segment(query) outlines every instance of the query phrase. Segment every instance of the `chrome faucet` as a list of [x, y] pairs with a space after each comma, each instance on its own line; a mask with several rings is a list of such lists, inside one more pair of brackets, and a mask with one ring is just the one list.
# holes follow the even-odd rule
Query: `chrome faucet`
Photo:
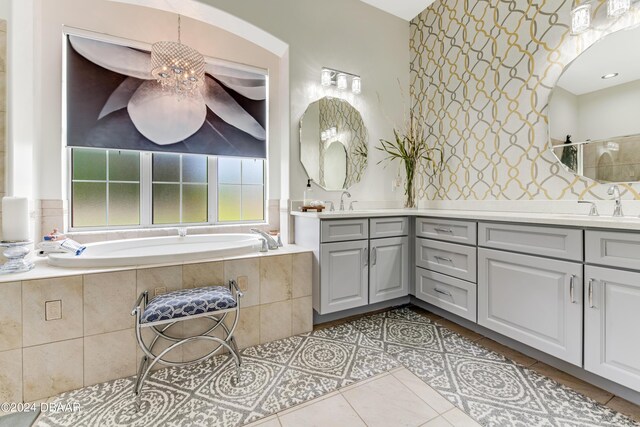
[[619, 189], [617, 185], [613, 185], [607, 190], [608, 195], [613, 196], [615, 201], [615, 206], [613, 214], [613, 217], [623, 217], [624, 215], [622, 209], [621, 198]]
[[269, 250], [275, 250], [282, 246], [282, 243], [275, 239], [269, 234], [263, 231], [259, 230], [253, 227], [250, 231], [255, 234], [257, 234], [261, 236], [267, 244]]
[[589, 216], [599, 216], [599, 214], [596, 203], [591, 201], [579, 200], [578, 199], [578, 203], [581, 204], [590, 204], [590, 207]]
[[348, 198], [351, 198], [351, 194], [347, 191], [343, 191], [340, 200], [340, 211], [345, 211], [344, 198], [345, 194]]

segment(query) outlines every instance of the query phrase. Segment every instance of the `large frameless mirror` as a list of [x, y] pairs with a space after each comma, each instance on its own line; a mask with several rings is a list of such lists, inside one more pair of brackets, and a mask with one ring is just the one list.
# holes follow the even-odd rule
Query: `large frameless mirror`
[[338, 98], [325, 97], [315, 102], [310, 104], [300, 122], [300, 155], [301, 161], [309, 177], [320, 186], [327, 190], [341, 190], [346, 189], [359, 182], [366, 168], [368, 155], [367, 144], [367, 132], [360, 114], [357, 109], [346, 101]]
[[552, 92], [549, 104], [549, 126], [552, 149], [559, 161], [569, 170], [578, 175], [587, 177], [600, 182], [631, 182], [640, 181], [640, 121], [637, 116], [640, 109], [640, 50], [634, 47], [640, 43], [640, 27], [610, 33], [586, 50], [566, 67]]

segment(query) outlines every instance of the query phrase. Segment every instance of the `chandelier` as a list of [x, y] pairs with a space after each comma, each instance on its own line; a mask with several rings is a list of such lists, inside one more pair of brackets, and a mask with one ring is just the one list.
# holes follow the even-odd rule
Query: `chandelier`
[[203, 86], [205, 77], [205, 63], [203, 55], [196, 50], [188, 46], [181, 43], [181, 17], [178, 16], [178, 42], [166, 41], [162, 41], [154, 43], [151, 50], [151, 75], [161, 84], [163, 89], [172, 91], [179, 96], [194, 95], [198, 92], [199, 88]]

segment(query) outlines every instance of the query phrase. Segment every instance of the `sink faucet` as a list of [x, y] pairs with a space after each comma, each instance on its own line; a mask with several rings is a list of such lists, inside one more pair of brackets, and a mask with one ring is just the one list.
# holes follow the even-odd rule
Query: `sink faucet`
[[269, 234], [263, 231], [259, 230], [253, 227], [250, 231], [255, 234], [257, 234], [261, 236], [266, 242], [269, 250], [275, 250], [279, 247], [281, 246], [277, 240], [275, 239]]
[[344, 198], [345, 194], [348, 198], [351, 198], [351, 194], [347, 191], [343, 191], [341, 196], [340, 203], [340, 211], [345, 211]]
[[608, 190], [608, 195], [613, 196], [614, 196], [615, 204], [614, 212], [613, 213], [613, 217], [623, 217], [624, 215], [622, 209], [621, 198], [619, 189], [617, 185], [612, 185]]
[[590, 207], [589, 216], [599, 216], [599, 214], [596, 203], [591, 201], [579, 200], [578, 199], [578, 203], [581, 204], [590, 204]]

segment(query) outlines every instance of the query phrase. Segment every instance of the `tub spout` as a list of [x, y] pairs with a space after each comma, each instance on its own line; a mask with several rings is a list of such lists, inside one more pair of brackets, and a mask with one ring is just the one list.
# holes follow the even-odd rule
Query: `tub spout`
[[250, 230], [253, 233], [258, 234], [267, 242], [268, 248], [269, 250], [273, 250], [278, 249], [279, 246], [278, 243], [272, 236], [265, 232], [254, 228]]

